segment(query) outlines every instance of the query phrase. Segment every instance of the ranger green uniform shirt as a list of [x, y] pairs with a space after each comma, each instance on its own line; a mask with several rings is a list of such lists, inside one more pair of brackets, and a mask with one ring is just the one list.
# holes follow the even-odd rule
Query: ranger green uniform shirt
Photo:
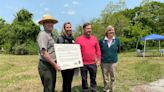
[[37, 40], [39, 48], [39, 58], [42, 60], [46, 61], [42, 56], [41, 50], [44, 49], [46, 49], [50, 56], [51, 57], [54, 59], [56, 59], [55, 55], [54, 44], [56, 43], [54, 38], [53, 37], [52, 33], [50, 32], [44, 31], [40, 31], [39, 36], [38, 34]]

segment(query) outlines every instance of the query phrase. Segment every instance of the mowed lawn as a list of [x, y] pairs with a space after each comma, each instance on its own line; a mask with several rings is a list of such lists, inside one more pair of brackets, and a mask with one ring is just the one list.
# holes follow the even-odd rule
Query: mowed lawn
[[[36, 55], [4, 55], [0, 54], [0, 92], [42, 92], [43, 88], [39, 77], [37, 68], [38, 66], [38, 56]], [[130, 92], [131, 88], [137, 85], [143, 84], [163, 78], [164, 78], [164, 56], [162, 57], [146, 57], [144, 58], [140, 57], [136, 57], [134, 52], [130, 52], [128, 53], [123, 53], [119, 54], [119, 62], [117, 66], [117, 83], [116, 81], [117, 87], [117, 91], [115, 92]], [[81, 77], [79, 76], [75, 76], [73, 81], [73, 85], [72, 88], [73, 92], [81, 92]], [[98, 69], [97, 78], [98, 92], [102, 92], [103, 86], [103, 81], [100, 66]], [[60, 72], [58, 72], [57, 75], [57, 79], [56, 88], [57, 92], [61, 91], [62, 80]]]

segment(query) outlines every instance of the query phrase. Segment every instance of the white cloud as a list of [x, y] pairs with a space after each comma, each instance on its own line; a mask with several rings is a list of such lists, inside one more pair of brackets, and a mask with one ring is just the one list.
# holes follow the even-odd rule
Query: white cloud
[[65, 11], [62, 11], [61, 14], [65, 14]]
[[64, 7], [69, 7], [69, 4], [67, 2], [65, 5], [64, 3]]
[[69, 15], [75, 15], [76, 11], [75, 13], [75, 10], [70, 10], [66, 13]]
[[10, 11], [18, 12], [20, 9], [17, 7], [7, 6], [7, 9], [12, 10]]
[[42, 13], [43, 15], [48, 14], [50, 14], [51, 16], [52, 12], [50, 8], [44, 8], [44, 11]]
[[76, 0], [75, 0], [70, 3], [66, 3], [65, 2], [64, 7], [68, 9], [61, 11], [61, 14], [74, 15], [76, 14], [75, 6], [76, 7], [75, 5], [78, 5], [80, 3]]
[[38, 5], [41, 7], [45, 5], [45, 2], [42, 2]]
[[77, 5], [80, 3], [77, 1], [73, 1], [72, 4]]
[[44, 8], [44, 12], [45, 10], [46, 12], [51, 10], [48, 8]]
[[40, 15], [42, 15], [44, 13], [40, 11], [40, 12], [37, 13]]

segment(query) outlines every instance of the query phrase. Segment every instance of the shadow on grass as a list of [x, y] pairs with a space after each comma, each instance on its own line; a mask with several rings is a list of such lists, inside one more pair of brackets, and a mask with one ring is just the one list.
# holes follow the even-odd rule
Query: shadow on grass
[[[79, 84], [78, 86], [76, 86], [72, 87], [72, 92], [82, 92], [81, 87]], [[97, 92], [103, 92], [103, 87], [101, 86], [97, 86]]]

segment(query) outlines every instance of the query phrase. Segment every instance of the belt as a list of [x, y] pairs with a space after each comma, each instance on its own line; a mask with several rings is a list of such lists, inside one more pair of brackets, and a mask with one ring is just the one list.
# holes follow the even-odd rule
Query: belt
[[41, 62], [45, 64], [50, 64], [50, 63], [44, 60], [40, 59]]
[[40, 63], [44, 65], [49, 68], [54, 69], [52, 65], [48, 62], [44, 60], [40, 59]]

